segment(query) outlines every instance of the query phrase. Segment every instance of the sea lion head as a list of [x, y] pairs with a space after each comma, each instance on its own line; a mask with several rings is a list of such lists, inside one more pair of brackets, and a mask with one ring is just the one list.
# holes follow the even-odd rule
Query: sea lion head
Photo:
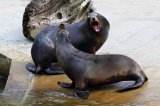
[[69, 41], [70, 43], [70, 36], [68, 30], [66, 30], [65, 25], [66, 24], [60, 24], [58, 28], [58, 32], [56, 40], [62, 42], [64, 42]]
[[98, 33], [99, 31], [100, 33], [101, 28], [101, 24], [99, 18], [98, 19], [99, 15], [99, 14], [93, 11], [95, 10], [91, 9], [90, 9], [88, 13], [88, 19], [90, 26], [94, 31]]

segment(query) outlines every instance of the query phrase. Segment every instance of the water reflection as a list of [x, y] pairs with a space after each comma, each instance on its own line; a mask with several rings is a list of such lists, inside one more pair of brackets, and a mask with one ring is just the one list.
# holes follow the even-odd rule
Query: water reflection
[[[9, 75], [5, 89], [3, 93], [4, 94], [0, 96], [0, 106], [7, 105], [9, 105], [18, 106], [16, 105], [25, 106], [56, 106], [98, 106], [96, 105], [102, 106], [106, 106], [104, 105], [109, 104], [110, 106], [114, 106], [135, 105], [139, 105], [139, 104], [143, 106], [143, 103], [144, 103], [151, 100], [154, 101], [158, 100], [160, 89], [157, 89], [159, 81], [155, 83], [152, 83], [156, 80], [152, 80], [146, 83], [144, 86], [136, 90], [131, 91], [122, 93], [120, 93], [114, 92], [118, 89], [120, 89], [126, 86], [133, 84], [133, 82], [123, 82], [115, 84], [105, 86], [100, 88], [92, 89], [88, 100], [84, 100], [77, 98], [73, 97], [73, 89], [67, 89], [59, 87], [57, 84], [58, 81], [70, 82], [70, 81], [66, 75], [49, 75], [51, 76], [43, 75], [34, 75], [25, 69], [25, 64], [29, 62], [28, 61], [26, 62], [13, 62], [12, 66], [10, 71], [11, 75]], [[149, 86], [147, 83], [150, 83]], [[147, 106], [146, 103], [144, 106]], [[154, 92], [152, 92], [153, 90], [154, 88]], [[151, 72], [153, 71], [148, 71]]]
[[28, 96], [28, 97], [23, 104], [23, 105], [38, 106], [36, 105], [49, 106], [64, 106], [62, 105], [67, 106], [77, 106], [75, 105], [79, 106], [83, 105], [84, 106], [93, 106], [99, 104], [94, 101], [86, 100], [84, 100], [75, 98], [71, 96], [67, 96], [66, 94], [60, 92], [46, 91], [31, 91]]

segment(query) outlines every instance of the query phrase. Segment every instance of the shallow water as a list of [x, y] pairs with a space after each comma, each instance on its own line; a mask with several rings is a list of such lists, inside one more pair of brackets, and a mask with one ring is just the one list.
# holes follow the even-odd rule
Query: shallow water
[[73, 89], [66, 89], [62, 88], [57, 85], [57, 82], [60, 81], [70, 82], [70, 80], [65, 76], [67, 75], [58, 75], [54, 76], [38, 75], [35, 76], [26, 70], [25, 69], [25, 64], [29, 62], [28, 61], [24, 62], [14, 62], [12, 63], [11, 72], [4, 91], [2, 96], [0, 96], [0, 105], [4, 105], [9, 104], [7, 105], [34, 106], [57, 106], [61, 105], [68, 106], [107, 106], [129, 106], [133, 105], [133, 106], [137, 105], [144, 106], [150, 106], [155, 104], [155, 106], [159, 103], [160, 93], [159, 84], [160, 82], [158, 76], [159, 73], [155, 71], [153, 75], [151, 70], [147, 69], [145, 70], [149, 76], [147, 76], [151, 79], [142, 87], [136, 90], [133, 90], [128, 92], [120, 93], [116, 93], [115, 91], [129, 85], [133, 84], [133, 82], [124, 82], [118, 83], [95, 89], [92, 89], [88, 100], [84, 100], [77, 98], [73, 97]]
[[38, 75], [36, 76], [29, 72], [25, 68], [25, 64], [31, 61], [30, 53], [30, 49], [32, 42], [23, 37], [22, 30], [22, 17], [25, 7], [29, 2], [31, 0], [0, 0], [0, 52], [4, 54], [13, 59], [9, 77], [8, 78], [7, 83], [4, 89], [3, 93], [0, 94], [0, 106], [18, 106], [16, 105], [25, 106], [57, 106], [61, 105], [68, 106], [130, 106], [158, 106], [160, 102], [160, 70], [159, 72], [160, 66], [160, 47], [159, 49], [160, 41], [160, 30], [160, 12], [157, 10], [160, 10], [160, 1], [156, 0], [122, 0], [124, 1], [116, 0], [93, 0], [96, 8], [98, 12], [102, 14], [110, 21], [111, 27], [109, 37], [107, 41], [103, 46], [98, 52], [98, 54], [111, 53], [116, 53], [128, 55], [138, 62], [150, 80], [142, 87], [138, 89], [127, 92], [121, 93], [115, 93], [116, 90], [132, 84], [134, 82], [126, 82], [115, 84], [92, 90], [88, 100], [83, 100], [73, 97], [73, 89], [65, 89], [58, 86], [56, 82], [61, 81], [69, 82], [70, 80], [64, 75], [49, 76], [43, 75]]

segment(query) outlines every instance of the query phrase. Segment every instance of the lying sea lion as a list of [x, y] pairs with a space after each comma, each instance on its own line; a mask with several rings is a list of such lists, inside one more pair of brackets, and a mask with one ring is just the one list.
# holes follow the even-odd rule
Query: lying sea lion
[[[95, 12], [91, 9], [88, 13], [88, 15], [87, 19], [74, 24], [67, 24], [66, 27], [70, 34], [70, 38], [72, 39], [72, 44], [78, 49], [85, 52], [95, 54], [96, 51], [103, 45], [106, 40], [107, 39], [110, 26], [110, 25], [107, 19], [101, 15]], [[65, 72], [62, 70], [52, 70], [49, 68], [56, 66], [54, 65], [58, 66], [57, 62], [56, 53], [55, 39], [57, 35], [57, 33], [58, 25], [54, 25], [45, 29], [41, 32], [38, 35], [35, 40], [31, 49], [31, 54], [33, 61], [35, 65], [34, 65], [30, 63], [26, 65], [26, 68], [30, 71], [34, 73], [39, 73], [44, 72], [47, 74], [61, 74]]]
[[86, 99], [89, 95], [89, 92], [88, 88], [91, 87], [97, 87], [109, 84], [116, 83], [122, 81], [134, 81], [136, 82], [132, 85], [117, 91], [121, 91], [121, 92], [141, 87], [148, 79], [145, 74], [137, 63], [132, 59], [126, 56], [117, 54], [98, 55], [90, 54], [86, 53], [77, 49], [72, 45], [70, 37], [69, 31], [65, 30], [64, 25], [65, 24], [61, 24], [59, 27], [56, 44], [56, 52], [58, 61], [61, 65], [63, 68], [66, 74], [72, 81], [72, 83], [58, 82], [58, 85], [65, 88], [69, 88], [74, 87], [74, 95], [80, 98]]

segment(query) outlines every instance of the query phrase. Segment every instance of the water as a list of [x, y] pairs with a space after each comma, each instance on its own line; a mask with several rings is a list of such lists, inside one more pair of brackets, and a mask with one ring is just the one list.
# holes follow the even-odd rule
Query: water
[[99, 104], [94, 102], [95, 101], [83, 100], [77, 99], [73, 97], [70, 96], [70, 97], [64, 94], [59, 92], [47, 91], [41, 91], [35, 92], [37, 91], [32, 91], [27, 100], [24, 101], [26, 102], [22, 103], [26, 105], [37, 106], [37, 104], [40, 105], [45, 106], [43, 105], [50, 106], [63, 106], [61, 105], [69, 106], [82, 105], [86, 105], [86, 106], [90, 105]]

